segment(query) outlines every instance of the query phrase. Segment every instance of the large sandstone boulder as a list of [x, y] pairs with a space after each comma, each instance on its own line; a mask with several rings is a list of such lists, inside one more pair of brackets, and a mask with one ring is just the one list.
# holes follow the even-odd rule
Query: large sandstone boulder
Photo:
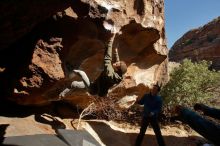
[[[154, 1], [146, 0], [81, 0], [69, 2], [62, 1], [52, 2], [48, 1], [46, 5], [36, 1], [34, 6], [23, 0], [20, 5], [26, 5], [33, 8], [28, 9], [26, 13], [20, 13], [23, 7], [19, 7], [10, 11], [6, 18], [14, 21], [20, 19], [24, 20], [12, 25], [16, 28], [14, 31], [21, 32], [18, 36], [11, 35], [11, 27], [5, 27], [9, 21], [1, 21], [6, 23], [0, 29], [4, 28], [4, 34], [0, 42], [8, 42], [1, 46], [1, 59], [0, 65], [1, 71], [0, 75], [1, 81], [0, 86], [2, 95], [20, 104], [24, 104], [28, 105], [32, 104], [39, 105], [45, 104], [55, 100], [59, 100], [59, 93], [70, 85], [71, 81], [81, 79], [71, 75], [73, 69], [80, 69], [85, 71], [88, 75], [91, 81], [95, 80], [102, 70], [104, 47], [110, 38], [112, 27], [118, 32], [114, 41], [113, 48], [117, 47], [120, 55], [120, 59], [125, 61], [129, 67], [124, 79], [120, 84], [115, 86], [109, 90], [108, 96], [127, 99], [141, 96], [148, 91], [150, 84], [156, 82], [163, 83], [167, 81], [167, 52], [164, 24], [164, 0], [158, 0]], [[74, 90], [63, 100], [65, 100], [82, 107], [87, 106], [91, 98], [85, 90]], [[50, 8], [50, 5], [55, 5], [54, 9]], [[40, 11], [34, 12], [38, 6]], [[1, 5], [9, 6], [7, 2]], [[5, 36], [8, 30], [10, 35]], [[14, 20], [13, 15], [18, 17]], [[30, 19], [33, 21], [26, 23]], [[65, 6], [69, 6], [68, 10]], [[50, 16], [53, 12], [54, 16]], [[61, 6], [58, 5], [63, 2]]]
[[186, 33], [178, 40], [175, 43], [172, 47], [169, 53], [169, 57], [171, 61], [175, 61], [179, 62], [186, 58], [193, 59], [191, 60], [196, 61], [205, 60], [212, 61], [212, 67], [215, 69], [219, 70], [220, 68], [220, 20], [220, 16], [212, 21], [205, 25], [196, 29], [191, 30]]
[[49, 0], [45, 1], [33, 0], [21, 0], [19, 1], [12, 0], [8, 1], [1, 1], [0, 4], [0, 14], [1, 12], [0, 21], [1, 21], [0, 26], [0, 50], [2, 50], [8, 47], [13, 43], [15, 43], [18, 39], [22, 38], [25, 34], [30, 33], [35, 26], [46, 19], [51, 16], [55, 13], [62, 10], [67, 8], [70, 4], [72, 0]]

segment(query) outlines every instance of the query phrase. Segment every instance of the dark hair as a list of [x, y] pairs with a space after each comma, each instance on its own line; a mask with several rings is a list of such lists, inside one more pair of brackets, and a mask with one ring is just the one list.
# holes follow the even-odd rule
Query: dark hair
[[127, 66], [125, 62], [124, 61], [120, 61], [120, 69], [123, 75], [124, 74], [127, 72]]
[[127, 72], [127, 66], [125, 62], [124, 61], [120, 61], [120, 66], [118, 66], [118, 70], [115, 72], [117, 72], [119, 76], [121, 76]]
[[157, 84], [152, 85], [156, 87], [157, 87], [158, 91], [158, 93], [161, 89], [161, 87]]

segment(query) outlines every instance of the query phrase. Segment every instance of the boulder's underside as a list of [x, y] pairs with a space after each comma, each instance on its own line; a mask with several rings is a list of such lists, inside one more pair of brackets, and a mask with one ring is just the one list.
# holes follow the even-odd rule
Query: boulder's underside
[[[139, 97], [148, 91], [150, 84], [155, 82], [164, 83], [167, 79], [167, 51], [164, 26], [164, 0], [158, 0], [154, 1], [148, 0], [51, 0], [44, 1], [34, 0], [30, 1], [26, 0], [14, 1], [0, 1], [0, 10], [2, 15], [0, 17], [0, 32], [0, 96], [14, 101], [20, 104], [29, 105], [42, 105], [59, 99], [59, 93], [64, 89], [70, 85], [71, 81], [81, 79], [76, 77], [72, 77], [72, 69], [79, 69], [84, 70], [88, 75], [91, 81], [97, 78], [102, 70], [104, 47], [111, 35], [112, 28], [118, 32], [114, 41], [113, 48], [117, 47], [120, 55], [120, 59], [125, 61], [128, 66], [128, 70], [123, 81], [109, 90], [108, 96], [120, 98]], [[83, 107], [87, 105], [90, 98], [85, 90], [75, 90], [64, 100]]]

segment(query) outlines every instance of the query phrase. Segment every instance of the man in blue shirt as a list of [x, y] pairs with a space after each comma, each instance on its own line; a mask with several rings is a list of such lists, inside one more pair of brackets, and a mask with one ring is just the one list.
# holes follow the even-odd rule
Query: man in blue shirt
[[160, 90], [160, 86], [156, 85], [153, 85], [153, 87], [151, 90], [150, 94], [145, 94], [137, 103], [141, 105], [144, 105], [144, 109], [142, 121], [141, 125], [140, 132], [137, 137], [136, 141], [135, 146], [140, 146], [144, 137], [146, 130], [149, 124], [150, 123], [155, 133], [159, 146], [165, 146], [165, 144], [163, 138], [161, 134], [160, 128], [158, 122], [158, 116], [161, 111], [162, 107], [162, 99], [158, 94], [158, 93]]

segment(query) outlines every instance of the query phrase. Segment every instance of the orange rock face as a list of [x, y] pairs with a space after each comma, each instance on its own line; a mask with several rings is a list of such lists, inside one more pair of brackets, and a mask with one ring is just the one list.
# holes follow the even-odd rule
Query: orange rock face
[[[79, 69], [84, 70], [88, 75], [91, 81], [95, 80], [101, 72], [103, 68], [102, 63], [103, 63], [104, 47], [110, 36], [112, 30], [118, 32], [113, 44], [113, 48], [118, 48], [120, 59], [125, 61], [128, 66], [128, 70], [123, 81], [109, 90], [108, 96], [118, 97], [119, 99], [130, 96], [135, 97], [139, 97], [149, 90], [150, 84], [156, 82], [163, 83], [167, 81], [167, 51], [164, 26], [164, 0], [158, 0], [154, 1], [144, 0], [96, 0], [92, 1], [82, 0], [80, 1], [74, 1], [70, 4], [68, 9], [63, 8], [61, 12], [57, 12], [53, 17], [49, 17], [41, 22], [34, 21], [35, 27], [29, 32], [25, 31], [22, 38], [15, 41], [6, 49], [2, 49], [3, 54], [10, 57], [11, 51], [18, 55], [11, 55], [18, 61], [12, 61], [3, 56], [0, 68], [4, 68], [0, 75], [3, 80], [0, 87], [3, 89], [1, 94], [8, 98], [21, 104], [45, 104], [59, 99], [59, 93], [71, 84], [72, 80], [81, 80], [76, 77], [72, 77], [72, 69]], [[87, 105], [90, 98], [85, 90], [74, 90], [65, 100], [83, 107]]]
[[212, 21], [205, 25], [196, 29], [191, 30], [185, 34], [177, 41], [175, 43], [171, 49], [169, 55], [170, 60], [173, 61], [180, 61], [184, 59], [185, 58], [189, 58], [193, 60], [193, 61], [206, 60], [212, 61], [212, 68], [219, 70], [220, 68], [220, 20], [220, 16]]

